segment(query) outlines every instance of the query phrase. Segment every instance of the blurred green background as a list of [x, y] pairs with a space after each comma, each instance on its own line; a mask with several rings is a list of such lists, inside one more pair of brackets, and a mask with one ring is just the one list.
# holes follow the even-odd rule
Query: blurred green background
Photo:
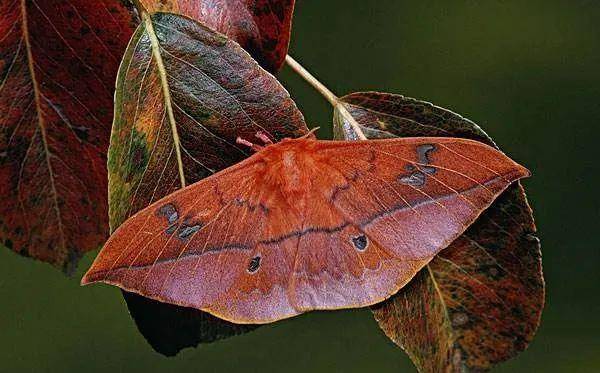
[[[479, 123], [509, 155], [532, 169], [534, 176], [524, 182], [534, 209], [541, 237], [547, 290], [547, 304], [538, 334], [528, 350], [496, 369], [500, 372], [600, 372], [600, 218], [599, 187], [600, 51], [600, 2], [591, 0], [569, 1], [504, 1], [298, 0], [290, 53], [339, 95], [365, 89], [399, 93], [446, 107]], [[138, 332], [117, 289], [107, 286], [78, 287], [78, 280], [96, 253], [87, 255], [74, 279], [68, 278], [46, 264], [41, 264], [1, 249], [0, 262], [0, 372], [87, 372], [222, 371], [233, 372], [276, 371], [415, 372], [406, 355], [383, 335], [368, 310], [314, 313], [262, 327], [251, 333], [194, 349], [187, 349], [171, 360], [155, 353]], [[331, 110], [327, 103], [287, 67], [279, 75], [301, 108], [311, 126], [321, 125], [320, 137], [331, 136]]]

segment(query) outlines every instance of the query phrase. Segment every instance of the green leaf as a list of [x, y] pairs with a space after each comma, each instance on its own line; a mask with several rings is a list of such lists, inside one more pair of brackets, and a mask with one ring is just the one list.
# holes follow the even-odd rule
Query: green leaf
[[[406, 351], [418, 369], [423, 372], [457, 372], [486, 370], [525, 349], [537, 330], [544, 302], [544, 282], [542, 274], [540, 246], [532, 214], [523, 189], [519, 183], [515, 183], [496, 200], [465, 233], [444, 250], [404, 288], [388, 300], [372, 308], [375, 318], [387, 336]], [[397, 95], [373, 92], [351, 94], [340, 99], [368, 138], [432, 136], [469, 138], [495, 146], [491, 139], [474, 123], [450, 111], [425, 102]], [[336, 138], [354, 139], [356, 135], [351, 125], [338, 113], [334, 114], [334, 133]]]
[[[303, 117], [287, 92], [274, 77], [261, 68], [239, 45], [226, 37], [188, 18], [172, 14], [158, 13], [151, 16], [142, 14], [143, 22], [132, 38], [121, 65], [117, 82], [115, 119], [109, 151], [109, 202], [110, 223], [112, 231], [131, 215], [155, 201], [181, 188], [240, 161], [250, 154], [250, 150], [235, 143], [238, 136], [251, 140], [259, 130], [276, 140], [286, 137], [298, 137], [308, 132]], [[196, 326], [194, 338], [180, 334], [186, 340], [174, 340], [170, 347], [165, 338], [178, 338], [178, 333], [163, 334], [169, 331], [164, 319], [177, 319], [177, 315], [165, 317], [164, 312], [174, 312], [189, 318], [192, 313], [187, 309], [146, 300], [147, 307], [137, 305], [130, 310], [140, 329], [154, 347], [164, 354], [175, 354], [179, 349], [252, 329], [224, 322], [218, 327], [211, 326], [211, 319], [201, 312], [195, 312]], [[181, 324], [188, 334], [193, 327]], [[126, 296], [128, 304], [137, 301], [130, 296]], [[150, 317], [145, 313], [153, 313], [156, 317]], [[218, 330], [217, 336], [210, 330]]]

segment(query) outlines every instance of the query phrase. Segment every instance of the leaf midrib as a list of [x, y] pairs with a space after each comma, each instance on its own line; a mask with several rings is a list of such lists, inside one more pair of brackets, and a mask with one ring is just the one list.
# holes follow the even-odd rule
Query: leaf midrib
[[171, 129], [178, 167], [179, 175], [182, 189], [186, 187], [186, 182], [181, 152], [180, 138], [178, 132], [177, 124], [174, 115], [171, 96], [170, 92], [170, 88], [168, 83], [166, 70], [160, 50], [160, 44], [155, 32], [151, 17], [147, 12], [142, 10], [142, 17], [145, 29], [150, 39], [153, 57], [156, 61], [158, 73], [161, 83], [165, 107], [167, 111], [167, 115]]
[[[62, 218], [58, 203], [58, 194], [55, 183], [54, 171], [50, 159], [50, 152], [48, 144], [45, 119], [42, 114], [39, 84], [36, 76], [34, 64], [28, 25], [27, 8], [26, 0], [21, 0], [21, 18], [23, 38], [25, 43], [28, 67], [32, 84], [36, 109], [38, 127], [40, 131], [47, 166], [49, 173], [50, 184], [54, 205], [54, 209], [57, 217], [58, 225], [62, 246], [61, 251], [64, 257], [66, 248], [66, 240], [64, 232]], [[63, 257], [58, 259], [62, 262]]]

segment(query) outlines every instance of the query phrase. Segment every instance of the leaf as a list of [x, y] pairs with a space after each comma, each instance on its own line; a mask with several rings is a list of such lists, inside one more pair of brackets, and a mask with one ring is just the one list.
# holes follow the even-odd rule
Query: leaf
[[[252, 140], [258, 130], [268, 133], [275, 139], [300, 136], [308, 132], [303, 117], [287, 92], [274, 77], [262, 69], [238, 44], [202, 25], [187, 18], [171, 14], [156, 13], [150, 18], [146, 16], [132, 38], [122, 63], [117, 82], [115, 119], [109, 152], [109, 202], [110, 225], [113, 231], [132, 214], [180, 188], [236, 163], [249, 155], [248, 150], [236, 145], [236, 136]], [[169, 306], [146, 299], [147, 308], [129, 308], [141, 331], [156, 349], [169, 344], [165, 339], [178, 335], [161, 335], [169, 329], [160, 323], [164, 321], [164, 313], [172, 312], [187, 318], [191, 317], [190, 311], [182, 307]], [[228, 334], [218, 327], [219, 335], [211, 335], [209, 316], [197, 311], [196, 316], [198, 341], [173, 339], [171, 349], [157, 350], [169, 355], [179, 348], [213, 340]], [[239, 333], [240, 327], [231, 324], [231, 335]], [[154, 313], [152, 318], [143, 312]], [[131, 297], [125, 297], [130, 305]]]
[[[538, 326], [544, 302], [544, 283], [542, 274], [540, 246], [531, 211], [522, 186], [517, 182], [506, 190], [465, 233], [444, 250], [402, 290], [387, 301], [373, 307], [375, 318], [388, 336], [407, 352], [419, 371], [428, 372], [450, 371], [454, 372], [486, 370], [524, 350], [532, 339]], [[477, 140], [495, 146], [491, 139], [474, 123], [450, 111], [425, 102], [391, 94], [367, 92], [351, 94], [340, 99], [369, 138], [396, 136], [406, 137], [425, 136], [462, 137]], [[350, 124], [336, 112], [334, 123], [336, 137], [353, 138]]]
[[233, 324], [215, 317], [208, 313], [202, 312], [192, 308], [181, 307], [166, 303], [158, 302], [133, 293], [123, 292], [124, 298], [137, 326], [154, 349], [166, 356], [174, 356], [182, 349], [188, 347], [195, 347], [200, 342], [207, 343], [250, 331], [259, 326]]
[[17, 253], [51, 263], [69, 273], [73, 271], [80, 256], [102, 244], [108, 233], [106, 198], [106, 153], [112, 119], [114, 82], [120, 59], [133, 30], [133, 19], [129, 9], [118, 0], [26, 1], [11, 0], [0, 2], [0, 114], [1, 118], [0, 153], [0, 242]]
[[199, 21], [226, 35], [236, 41], [250, 53], [263, 67], [272, 72], [279, 70], [283, 63], [288, 49], [295, 0], [141, 0], [141, 2], [148, 10], [178, 13]]

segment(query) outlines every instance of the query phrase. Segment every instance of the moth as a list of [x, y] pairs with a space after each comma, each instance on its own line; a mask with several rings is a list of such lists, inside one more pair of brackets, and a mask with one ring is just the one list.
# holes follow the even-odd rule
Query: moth
[[440, 251], [465, 231], [502, 191], [518, 179], [529, 176], [529, 171], [489, 145], [466, 139], [426, 137], [360, 141], [325, 141], [309, 136], [286, 140], [261, 147], [241, 140], [255, 149], [257, 153], [237, 164], [163, 198], [129, 218], [112, 235], [82, 280], [82, 284], [104, 282], [155, 300], [198, 309], [235, 323], [268, 323], [313, 310], [326, 310], [368, 306], [385, 300], [401, 288]]

